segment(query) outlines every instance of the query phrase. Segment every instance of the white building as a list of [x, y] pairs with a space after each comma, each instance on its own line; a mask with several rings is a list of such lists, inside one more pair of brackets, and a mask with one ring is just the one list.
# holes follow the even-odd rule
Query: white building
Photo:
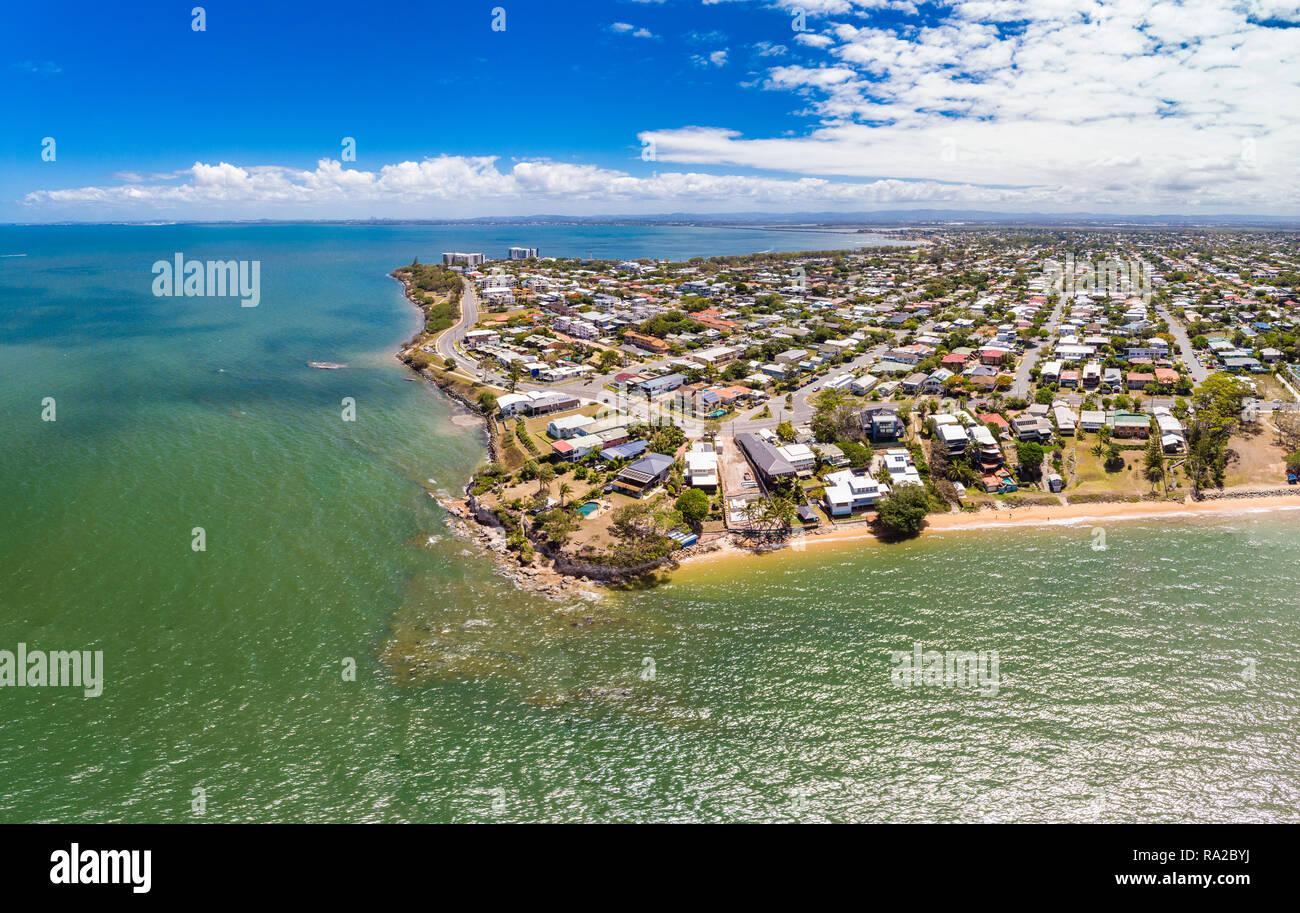
[[685, 469], [685, 480], [688, 485], [698, 488], [716, 488], [718, 484], [718, 454], [710, 451], [703, 451], [691, 450], [684, 455]]
[[844, 470], [830, 474], [825, 477], [824, 499], [828, 513], [833, 517], [850, 515], [853, 510], [875, 505], [890, 490], [887, 485], [874, 479], [870, 474], [851, 470]]
[[575, 437], [594, 422], [590, 416], [576, 414], [559, 417], [550, 421], [547, 427], [548, 434], [554, 439], [565, 439]]
[[444, 252], [442, 255], [444, 265], [461, 265], [471, 267], [481, 265], [485, 262], [485, 255], [481, 253]]

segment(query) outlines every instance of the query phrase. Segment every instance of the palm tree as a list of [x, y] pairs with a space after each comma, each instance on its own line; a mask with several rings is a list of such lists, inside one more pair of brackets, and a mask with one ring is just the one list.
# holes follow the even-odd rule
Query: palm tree
[[567, 483], [561, 483], [558, 489], [561, 501], [561, 507], [565, 506], [567, 502], [567, 498], [573, 491], [572, 487]]
[[549, 485], [555, 478], [555, 469], [549, 464], [541, 464], [538, 468], [537, 476], [539, 484], [539, 494], [546, 490]]

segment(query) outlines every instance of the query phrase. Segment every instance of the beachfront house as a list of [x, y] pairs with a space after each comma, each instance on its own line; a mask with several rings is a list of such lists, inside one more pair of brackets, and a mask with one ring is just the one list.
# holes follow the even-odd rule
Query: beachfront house
[[890, 490], [888, 485], [875, 479], [866, 471], [844, 470], [826, 475], [823, 497], [827, 512], [831, 517], [843, 517], [851, 515], [853, 511], [875, 505]]
[[692, 487], [708, 489], [716, 489], [718, 485], [718, 454], [708, 450], [697, 450], [693, 449], [684, 455], [686, 484]]

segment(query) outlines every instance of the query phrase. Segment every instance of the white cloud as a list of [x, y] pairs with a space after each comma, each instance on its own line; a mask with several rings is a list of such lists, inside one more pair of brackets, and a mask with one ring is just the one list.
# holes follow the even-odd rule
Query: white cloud
[[636, 26], [632, 24], [624, 22], [616, 22], [610, 25], [610, 30], [616, 33], [623, 34], [628, 34], [634, 37], [641, 38], [654, 38], [655, 36], [652, 32], [645, 28]]
[[697, 55], [693, 55], [691, 59], [697, 66], [706, 67], [720, 67], [725, 66], [728, 61], [728, 49], [720, 49], [710, 52], [707, 56]]
[[705, 205], [713, 210], [767, 206], [789, 209], [855, 207], [914, 202], [1027, 202], [1033, 197], [1019, 190], [999, 190], [929, 181], [835, 181], [819, 178], [795, 178], [674, 172], [641, 177], [592, 165], [523, 160], [502, 171], [494, 157], [441, 156], [386, 165], [376, 172], [346, 169], [337, 161], [323, 158], [311, 171], [272, 166], [195, 163], [183, 183], [100, 186], [30, 192], [23, 201], [36, 211], [69, 206], [111, 208], [117, 212], [157, 213], [215, 206], [230, 210], [298, 212], [328, 209], [343, 212], [362, 206], [462, 202], [473, 208], [497, 202], [518, 211], [521, 205], [560, 204], [610, 204], [635, 208], [642, 204]]
[[[956, 0], [949, 6], [924, 6], [927, 16], [880, 23], [862, 15], [818, 23], [822, 30], [796, 33], [795, 43], [825, 57], [821, 65], [775, 65], [753, 86], [802, 95], [815, 122], [802, 135], [746, 138], [730, 130], [692, 127], [642, 134], [656, 143], [660, 161], [842, 177], [906, 179], [1054, 191], [1072, 199], [1121, 196], [1136, 205], [1223, 205], [1243, 210], [1268, 204], [1300, 210], [1300, 184], [1294, 168], [1300, 135], [1300, 30], [1265, 25], [1276, 20], [1300, 23], [1300, 4], [1281, 0]], [[774, 0], [779, 8], [842, 15], [900, 5], [879, 0]]]

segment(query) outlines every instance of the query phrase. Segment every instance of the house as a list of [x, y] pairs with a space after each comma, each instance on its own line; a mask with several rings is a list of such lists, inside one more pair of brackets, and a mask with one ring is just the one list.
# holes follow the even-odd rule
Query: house
[[1112, 428], [1113, 436], [1121, 438], [1144, 438], [1148, 436], [1150, 429], [1150, 417], [1143, 413], [1133, 413], [1116, 411], [1110, 421]]
[[871, 374], [866, 374], [850, 381], [848, 388], [850, 392], [856, 395], [865, 395], [877, 384], [877, 378]]
[[625, 467], [617, 476], [613, 484], [614, 488], [634, 497], [639, 497], [657, 487], [665, 481], [673, 468], [675, 461], [671, 456], [655, 453], [650, 453]]
[[1062, 477], [1054, 471], [1049, 471], [1047, 475], [1047, 481], [1050, 492], [1057, 493], [1061, 492], [1064, 487], [1064, 483]]
[[575, 437], [595, 422], [591, 416], [576, 414], [557, 417], [549, 422], [547, 426], [547, 434], [554, 439], [565, 439]]
[[859, 412], [859, 421], [864, 431], [873, 443], [896, 441], [902, 436], [904, 429], [903, 423], [897, 414], [897, 407], [891, 404], [873, 404], [867, 406]]
[[1059, 435], [1074, 435], [1078, 424], [1078, 418], [1075, 414], [1067, 405], [1061, 403], [1053, 406], [1053, 415]]
[[1167, 408], [1159, 407], [1154, 410], [1154, 417], [1161, 436], [1162, 449], [1168, 452], [1179, 452], [1186, 447], [1185, 434], [1182, 424]]
[[919, 473], [908, 450], [903, 448], [894, 448], [885, 451], [877, 456], [876, 463], [881, 470], [888, 473], [894, 485], [907, 484], [921, 485]]
[[1145, 389], [1147, 386], [1155, 383], [1155, 378], [1154, 374], [1139, 372], [1129, 372], [1126, 376], [1126, 385], [1129, 390], [1138, 390]]
[[554, 413], [578, 408], [580, 404], [578, 398], [570, 395], [557, 393], [535, 395], [530, 404], [524, 408], [527, 413], [534, 416]]
[[935, 431], [937, 440], [945, 447], [949, 455], [960, 455], [964, 453], [970, 440], [964, 428], [958, 423], [937, 424]]
[[848, 465], [849, 461], [843, 452], [841, 448], [834, 444], [826, 443], [820, 443], [813, 446], [814, 451], [819, 454], [823, 464], [833, 467], [842, 467]]
[[797, 474], [795, 468], [778, 452], [777, 448], [755, 433], [743, 432], [735, 436], [736, 443], [749, 460], [754, 469], [765, 484], [770, 485], [785, 479], [792, 478]]
[[1226, 370], [1235, 372], [1244, 371], [1249, 371], [1257, 373], [1262, 373], [1266, 370], [1260, 361], [1254, 357], [1244, 356], [1235, 356], [1233, 357], [1224, 357], [1223, 362]]
[[684, 455], [686, 484], [692, 487], [716, 489], [718, 483], [718, 454], [713, 452], [693, 449]]
[[810, 447], [804, 444], [792, 443], [776, 447], [778, 453], [786, 459], [800, 476], [811, 474], [816, 462], [816, 455]]
[[858, 470], [843, 470], [826, 476], [823, 498], [828, 514], [833, 517], [849, 516], [855, 510], [875, 505], [880, 499], [889, 492], [889, 486], [874, 479], [869, 473]]
[[971, 437], [979, 447], [981, 464], [987, 468], [999, 466], [1003, 461], [1001, 449], [996, 438], [986, 425], [975, 425], [968, 431]]
[[717, 346], [693, 352], [690, 357], [701, 364], [717, 367], [728, 364], [736, 360], [740, 354], [740, 350], [726, 346]]
[[599, 452], [599, 456], [603, 461], [610, 462], [619, 459], [631, 459], [645, 452], [648, 446], [647, 442], [643, 440], [636, 440], [607, 446]]
[[534, 396], [527, 393], [507, 393], [500, 395], [497, 399], [498, 408], [503, 416], [508, 417], [527, 411], [534, 401]]
[[901, 382], [901, 387], [904, 392], [910, 394], [918, 392], [927, 379], [927, 375], [919, 372], [908, 376]]
[[939, 395], [943, 393], [945, 382], [954, 376], [953, 372], [944, 368], [940, 368], [924, 380], [921, 386], [921, 391], [928, 394]]
[[1098, 432], [1105, 424], [1106, 418], [1104, 410], [1082, 410], [1080, 413], [1078, 427], [1084, 431], [1089, 432]]
[[636, 385], [641, 391], [651, 396], [658, 395], [678, 389], [686, 382], [686, 378], [680, 373], [671, 373], [639, 381]]
[[623, 335], [624, 344], [629, 344], [645, 351], [657, 354], [667, 353], [670, 349], [669, 344], [658, 338], [627, 330]]
[[1011, 423], [1012, 429], [1020, 441], [1045, 441], [1050, 440], [1052, 433], [1052, 425], [1044, 418], [1027, 413], [1024, 413], [1013, 418]]
[[558, 440], [552, 443], [552, 452], [561, 459], [570, 462], [580, 460], [603, 447], [604, 443], [599, 436], [591, 434], [578, 434], [567, 439]]

